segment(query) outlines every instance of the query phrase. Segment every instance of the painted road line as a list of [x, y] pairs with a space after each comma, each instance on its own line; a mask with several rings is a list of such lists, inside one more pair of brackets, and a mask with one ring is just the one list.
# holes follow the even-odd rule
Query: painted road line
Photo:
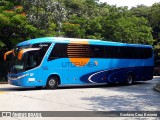
[[5, 94], [7, 92], [1, 91], [0, 90], [0, 94]]

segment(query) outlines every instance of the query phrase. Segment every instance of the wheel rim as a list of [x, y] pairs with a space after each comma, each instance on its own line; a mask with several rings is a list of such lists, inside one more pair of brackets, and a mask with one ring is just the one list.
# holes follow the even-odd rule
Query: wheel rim
[[50, 79], [52, 80], [49, 80], [49, 86], [55, 86], [56, 83], [54, 79]]
[[131, 84], [133, 80], [132, 76], [128, 76], [127, 80], [128, 84]]

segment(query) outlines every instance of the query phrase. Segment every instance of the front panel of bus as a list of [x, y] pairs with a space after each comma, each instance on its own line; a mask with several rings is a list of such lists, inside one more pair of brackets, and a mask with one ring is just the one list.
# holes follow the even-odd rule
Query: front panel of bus
[[[12, 60], [11, 67], [8, 74], [8, 82], [13, 85], [20, 86], [42, 86], [45, 84], [43, 80], [42, 79], [42, 67], [43, 61], [47, 51], [51, 44], [52, 43], [36, 43], [38, 44], [34, 44], [26, 46], [17, 46], [14, 51], [15, 51], [15, 56], [12, 57]], [[19, 56], [20, 52], [22, 52], [21, 57], [20, 54]]]

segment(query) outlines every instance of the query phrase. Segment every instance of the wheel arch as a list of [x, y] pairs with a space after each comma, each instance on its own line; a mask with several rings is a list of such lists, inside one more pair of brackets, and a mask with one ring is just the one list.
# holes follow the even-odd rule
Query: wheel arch
[[132, 75], [135, 80], [135, 73], [132, 71], [130, 71], [126, 73], [126, 76], [131, 75]]
[[130, 85], [134, 83], [135, 79], [135, 75], [134, 72], [130, 71], [131, 72], [127, 72], [126, 77], [125, 85], [126, 83], [126, 85]]
[[53, 77], [57, 77], [58, 79], [58, 85], [60, 85], [61, 84], [61, 80], [60, 75], [59, 75], [55, 73], [54, 74], [50, 74], [47, 79], [48, 81], [48, 78]]

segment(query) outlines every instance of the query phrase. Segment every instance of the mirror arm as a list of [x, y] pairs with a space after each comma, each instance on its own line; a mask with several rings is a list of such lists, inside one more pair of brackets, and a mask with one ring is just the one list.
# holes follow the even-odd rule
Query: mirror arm
[[12, 51], [7, 51], [4, 55], [4, 61], [6, 61], [7, 57], [9, 54], [13, 54], [15, 57], [14, 50], [10, 50]]

